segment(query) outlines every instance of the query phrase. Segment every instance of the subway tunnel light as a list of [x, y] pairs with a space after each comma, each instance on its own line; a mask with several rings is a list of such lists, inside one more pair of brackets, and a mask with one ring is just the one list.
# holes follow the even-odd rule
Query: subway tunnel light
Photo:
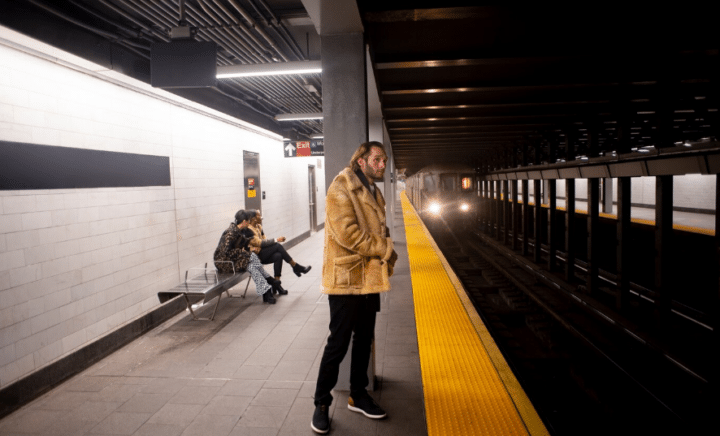
[[279, 114], [275, 116], [275, 120], [280, 121], [291, 121], [306, 120], [323, 119], [323, 113], [299, 113], [295, 114], [289, 113], [291, 114]]
[[297, 61], [295, 62], [290, 62], [259, 64], [233, 65], [225, 66], [217, 66], [217, 79], [231, 78], [261, 76], [322, 73], [321, 61]]

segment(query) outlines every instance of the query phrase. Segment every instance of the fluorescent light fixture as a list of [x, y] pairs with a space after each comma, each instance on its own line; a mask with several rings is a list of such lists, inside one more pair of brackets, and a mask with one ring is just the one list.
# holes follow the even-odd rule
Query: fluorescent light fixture
[[313, 135], [309, 138], [314, 139], [324, 139], [324, 138], [323, 134], [319, 134], [317, 135]]
[[285, 62], [277, 63], [217, 66], [217, 79], [258, 76], [298, 74], [320, 73], [322, 70], [321, 65], [321, 61], [297, 61], [293, 62]]
[[279, 114], [274, 117], [278, 121], [290, 121], [305, 120], [322, 119], [324, 114], [320, 113], [313, 113]]

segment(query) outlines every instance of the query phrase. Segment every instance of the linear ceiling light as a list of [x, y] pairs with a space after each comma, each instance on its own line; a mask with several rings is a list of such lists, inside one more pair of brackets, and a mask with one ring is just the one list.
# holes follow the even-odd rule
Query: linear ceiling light
[[301, 113], [279, 114], [274, 117], [278, 121], [288, 121], [305, 120], [322, 119], [324, 114], [320, 113]]
[[322, 71], [321, 66], [321, 61], [297, 61], [293, 62], [239, 65], [221, 66], [217, 66], [217, 79], [228, 78], [276, 75], [299, 74], [319, 73]]

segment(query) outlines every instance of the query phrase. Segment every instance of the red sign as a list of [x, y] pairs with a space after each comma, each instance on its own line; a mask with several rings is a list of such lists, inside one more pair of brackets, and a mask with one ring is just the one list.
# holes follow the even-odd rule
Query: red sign
[[296, 143], [297, 150], [296, 153], [297, 156], [311, 156], [311, 151], [310, 142], [308, 141], [301, 141]]

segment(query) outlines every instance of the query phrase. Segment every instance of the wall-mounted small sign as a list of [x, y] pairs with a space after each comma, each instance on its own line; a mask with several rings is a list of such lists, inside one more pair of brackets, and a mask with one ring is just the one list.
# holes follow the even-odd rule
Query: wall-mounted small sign
[[322, 139], [317, 140], [305, 141], [285, 141], [283, 144], [285, 157], [297, 157], [320, 156], [324, 156], [324, 144]]
[[254, 178], [247, 178], [248, 194], [247, 193], [248, 198], [252, 198], [256, 197], [255, 180]]

